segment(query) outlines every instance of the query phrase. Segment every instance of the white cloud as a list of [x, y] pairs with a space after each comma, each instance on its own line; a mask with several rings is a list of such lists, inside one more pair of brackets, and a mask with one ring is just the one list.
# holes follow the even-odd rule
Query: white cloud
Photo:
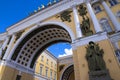
[[72, 49], [73, 48], [69, 49], [64, 49], [64, 51], [65, 53], [61, 55], [57, 56], [59, 57], [63, 57], [65, 56], [72, 55], [73, 54]]

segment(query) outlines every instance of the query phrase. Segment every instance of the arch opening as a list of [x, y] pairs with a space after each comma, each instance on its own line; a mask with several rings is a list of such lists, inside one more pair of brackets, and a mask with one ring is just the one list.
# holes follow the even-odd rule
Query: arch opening
[[72, 65], [70, 66], [63, 72], [61, 80], [75, 80], [74, 70], [74, 66]]
[[11, 58], [11, 59], [17, 63], [26, 67], [28, 67], [33, 68], [35, 63], [35, 62], [39, 56], [44, 50], [50, 46], [59, 42], [63, 42], [72, 43], [72, 41], [71, 37], [68, 32], [67, 30], [60, 26], [51, 24], [52, 25], [45, 25], [41, 27], [39, 27], [33, 30], [21, 40], [21, 41], [15, 49], [13, 54]]

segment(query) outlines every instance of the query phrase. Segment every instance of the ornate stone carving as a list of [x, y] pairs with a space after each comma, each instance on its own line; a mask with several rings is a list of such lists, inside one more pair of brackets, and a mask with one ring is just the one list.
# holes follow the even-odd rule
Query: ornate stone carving
[[80, 5], [78, 10], [80, 17], [81, 15], [83, 20], [82, 23], [81, 25], [80, 23], [81, 27], [81, 28], [83, 35], [88, 36], [93, 34], [93, 32], [94, 31], [90, 30], [90, 21], [87, 15], [87, 12], [86, 7], [85, 7], [82, 5]]
[[88, 62], [88, 66], [90, 71], [94, 71], [105, 70], [106, 68], [105, 63], [103, 59], [103, 55], [104, 53], [103, 49], [100, 49], [99, 45], [94, 43], [95, 42], [90, 41], [88, 46], [86, 47], [87, 53], [86, 54], [86, 58]]
[[104, 51], [102, 50], [104, 49], [100, 49], [99, 45], [95, 43], [92, 41], [90, 41], [88, 46], [87, 44], [86, 51], [86, 59], [88, 63], [89, 71], [89, 76], [90, 80], [111, 80], [111, 78], [107, 69], [106, 68], [105, 62], [103, 58]]
[[24, 31], [25, 30], [18, 32], [16, 35], [16, 41], [19, 39]]
[[60, 18], [63, 22], [66, 21], [71, 22], [71, 14], [69, 14], [73, 11], [66, 11], [62, 12], [59, 16], [56, 17], [60, 17]]

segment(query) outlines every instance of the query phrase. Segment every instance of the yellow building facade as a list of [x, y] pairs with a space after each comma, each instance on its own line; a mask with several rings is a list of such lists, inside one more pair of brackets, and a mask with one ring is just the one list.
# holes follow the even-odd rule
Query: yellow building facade
[[35, 69], [36, 78], [38, 78], [38, 80], [41, 78], [42, 80], [42, 78], [45, 79], [43, 78], [53, 80], [57, 80], [57, 58], [52, 55], [49, 51], [44, 51], [37, 60], [35, 64], [37, 65], [34, 67]]
[[[102, 51], [99, 53], [105, 53], [102, 55], [102, 59], [105, 63], [106, 69], [102, 71], [107, 75], [108, 80], [120, 80], [120, 25], [120, 0], [61, 0], [57, 2], [52, 4], [51, 4], [46, 7], [39, 10], [31, 15], [25, 19], [8, 28], [7, 28], [7, 32], [0, 34], [0, 48], [1, 46], [0, 55], [0, 80], [43, 80], [45, 79], [37, 79], [41, 76], [37, 75], [40, 74], [43, 76], [47, 75], [45, 74], [46, 70], [48, 70], [48, 76], [49, 80], [50, 78], [55, 79], [54, 75], [56, 75], [56, 79], [59, 80], [93, 80], [93, 75], [88, 62], [90, 62], [86, 60], [86, 56], [88, 52], [91, 52], [91, 48], [90, 51], [88, 49], [90, 45], [89, 43], [92, 42], [92, 45], [97, 46], [98, 51], [95, 52], [99, 52], [99, 48]], [[73, 52], [73, 56], [64, 57], [64, 58], [57, 59], [53, 57], [49, 57], [45, 56], [45, 60], [44, 63], [40, 62], [39, 62], [42, 56], [40, 56], [43, 51], [47, 48], [52, 45], [60, 42], [64, 42], [69, 43], [72, 47]], [[102, 76], [101, 71], [97, 66], [97, 70], [93, 73], [97, 74], [95, 76], [101, 80], [103, 80], [103, 76], [101, 77], [97, 76], [99, 72]], [[40, 72], [41, 67], [45, 71]], [[54, 68], [54, 64], [56, 64], [56, 68]], [[36, 62], [36, 68], [34, 67]], [[48, 61], [49, 65], [45, 63], [47, 63]], [[53, 67], [51, 67], [52, 65], [53, 63]], [[46, 78], [45, 80], [47, 80], [47, 76]], [[48, 54], [43, 54], [46, 55]], [[96, 65], [99, 66], [101, 65]], [[52, 76], [51, 74], [52, 71]]]

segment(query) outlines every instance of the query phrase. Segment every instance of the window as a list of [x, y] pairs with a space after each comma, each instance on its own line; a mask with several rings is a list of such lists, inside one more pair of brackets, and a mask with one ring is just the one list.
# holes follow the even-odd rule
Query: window
[[56, 73], [54, 73], [54, 80], [56, 80]]
[[50, 77], [52, 80], [52, 70], [50, 70]]
[[110, 5], [113, 6], [117, 4], [119, 2], [116, 0], [109, 0]]
[[46, 78], [48, 75], [48, 68], [46, 68]]
[[53, 66], [53, 62], [51, 62], [51, 68]]
[[102, 27], [103, 31], [108, 32], [108, 33], [112, 32], [112, 29], [107, 19], [105, 18], [104, 18], [100, 20], [100, 23]]
[[118, 10], [117, 15], [118, 20], [120, 20], [120, 10], [119, 12]]
[[120, 50], [119, 49], [115, 51], [117, 59], [118, 59], [118, 60], [120, 64]]
[[48, 64], [49, 60], [47, 58], [46, 64]]
[[41, 61], [45, 60], [44, 59], [44, 56], [41, 56]]
[[21, 80], [21, 75], [17, 75], [16, 78], [16, 80]]
[[57, 67], [55, 63], [55, 69]]
[[94, 7], [95, 13], [97, 13], [101, 11], [101, 7], [99, 5], [95, 5]]
[[41, 65], [40, 67], [40, 75], [42, 75], [42, 71], [43, 67]]

